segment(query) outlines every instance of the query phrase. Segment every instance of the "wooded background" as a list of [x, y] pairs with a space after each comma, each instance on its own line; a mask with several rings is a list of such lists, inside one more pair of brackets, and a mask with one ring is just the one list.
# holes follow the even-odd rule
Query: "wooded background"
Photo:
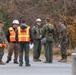
[[64, 19], [68, 30], [69, 46], [70, 48], [74, 48], [75, 46], [75, 40], [76, 36], [75, 38], [76, 32], [76, 28], [75, 30], [76, 26], [76, 0], [0, 0], [0, 20], [4, 22], [5, 24], [5, 28], [4, 26], [5, 34], [7, 29], [10, 25], [11, 27], [11, 24], [14, 19], [18, 19], [20, 22], [21, 18], [25, 18], [26, 21], [28, 25], [32, 25], [30, 26], [34, 25], [35, 21], [37, 18], [41, 18], [44, 25], [45, 22], [45, 18], [47, 17], [50, 17], [51, 21], [51, 24], [52, 22], [55, 26], [58, 33], [58, 22], [59, 18], [63, 18]]

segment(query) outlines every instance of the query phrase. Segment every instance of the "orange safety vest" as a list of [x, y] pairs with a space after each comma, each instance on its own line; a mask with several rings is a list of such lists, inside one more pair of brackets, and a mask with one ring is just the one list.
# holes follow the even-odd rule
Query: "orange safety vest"
[[6, 44], [1, 44], [0, 42], [0, 47], [5, 48], [7, 47]]
[[29, 32], [30, 28], [28, 25], [28, 27], [23, 29], [19, 27], [18, 28], [18, 41], [21, 42], [30, 42], [30, 30]]
[[10, 36], [10, 42], [15, 42], [16, 41], [15, 36], [16, 34], [13, 28], [11, 27], [9, 28]]

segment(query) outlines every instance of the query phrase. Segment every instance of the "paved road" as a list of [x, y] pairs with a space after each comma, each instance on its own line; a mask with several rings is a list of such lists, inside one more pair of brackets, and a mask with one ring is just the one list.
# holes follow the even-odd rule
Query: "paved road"
[[[0, 75], [71, 75], [71, 62], [63, 63], [57, 62], [57, 60], [54, 60], [52, 64], [47, 64], [43, 63], [44, 59], [45, 58], [41, 58], [42, 60], [42, 62], [34, 62], [32, 61], [32, 57], [30, 57], [30, 61], [31, 67], [26, 67], [24, 63], [23, 67], [19, 67], [19, 65], [17, 64], [13, 64], [13, 60], [8, 64], [4, 65], [0, 65]], [[7, 55], [6, 53], [3, 58], [3, 61], [6, 61]]]

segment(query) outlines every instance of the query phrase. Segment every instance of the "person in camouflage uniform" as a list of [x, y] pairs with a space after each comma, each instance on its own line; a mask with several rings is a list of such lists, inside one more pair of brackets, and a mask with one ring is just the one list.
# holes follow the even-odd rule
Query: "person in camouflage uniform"
[[50, 18], [47, 18], [46, 21], [46, 25], [44, 25], [42, 33], [42, 38], [45, 37], [46, 39], [46, 43], [44, 49], [45, 51], [45, 55], [46, 59], [44, 63], [52, 63], [53, 57], [53, 49], [52, 51], [53, 43], [53, 39], [54, 41], [53, 36], [55, 32], [54, 29], [54, 25], [50, 23]]
[[5, 64], [2, 60], [2, 58], [4, 54], [4, 48], [3, 44], [5, 44], [5, 35], [3, 29], [2, 29], [4, 25], [1, 21], [0, 24], [0, 44], [2, 44], [2, 47], [0, 47], [0, 65], [5, 65]]
[[34, 43], [33, 55], [33, 59], [35, 62], [40, 61], [42, 61], [38, 58], [40, 57], [41, 49], [41, 33], [42, 29], [41, 20], [39, 17], [36, 21], [36, 25], [32, 28], [33, 35]]
[[59, 29], [60, 33], [59, 37], [60, 41], [59, 39], [60, 43], [60, 47], [61, 55], [62, 58], [58, 61], [61, 62], [66, 62], [67, 60], [67, 41], [68, 43], [67, 36], [67, 29], [65, 25], [64, 26], [64, 21], [65, 20], [61, 19], [59, 21]]

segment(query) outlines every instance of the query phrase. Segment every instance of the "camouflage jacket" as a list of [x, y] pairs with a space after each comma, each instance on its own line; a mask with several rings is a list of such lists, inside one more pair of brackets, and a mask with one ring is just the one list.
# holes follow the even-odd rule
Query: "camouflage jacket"
[[35, 39], [41, 39], [42, 34], [41, 36], [42, 32], [42, 26], [36, 26], [38, 25], [34, 26], [32, 29], [33, 37]]
[[60, 42], [65, 42], [66, 44], [68, 40], [67, 35], [67, 29], [65, 25], [62, 25], [59, 30], [60, 30], [60, 35], [59, 36]]
[[5, 35], [3, 29], [0, 29], [0, 43], [4, 44], [5, 42]]
[[42, 33], [42, 37], [44, 37], [49, 41], [53, 41], [53, 39], [54, 41], [53, 36], [55, 32], [55, 29], [53, 24], [49, 23], [45, 25], [44, 25]]

